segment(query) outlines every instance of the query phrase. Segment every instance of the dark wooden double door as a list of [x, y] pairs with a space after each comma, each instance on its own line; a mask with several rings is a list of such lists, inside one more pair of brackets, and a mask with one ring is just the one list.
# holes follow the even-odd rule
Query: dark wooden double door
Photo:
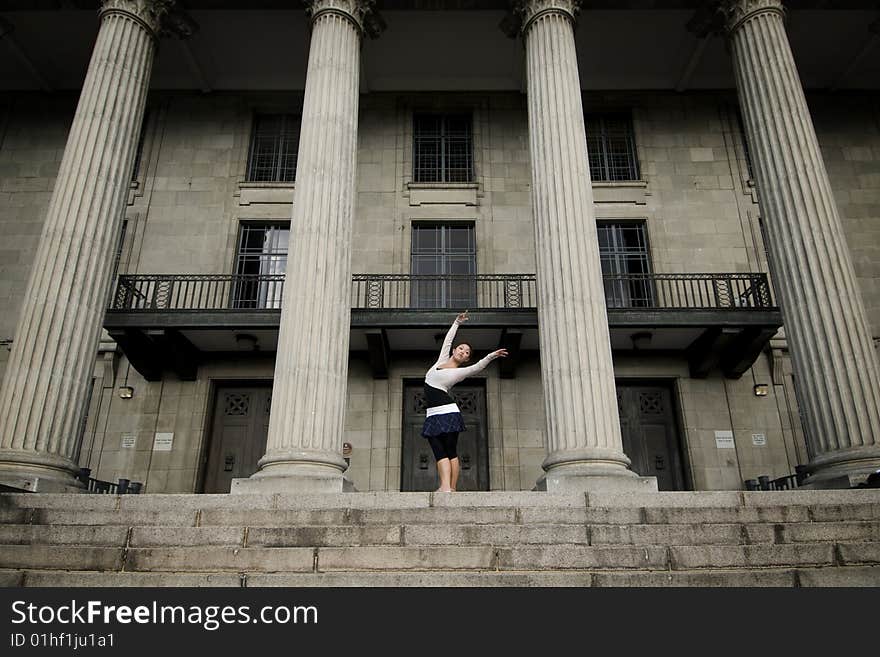
[[205, 466], [203, 493], [230, 493], [232, 478], [246, 478], [256, 473], [258, 460], [264, 455], [267, 441], [271, 401], [272, 386], [266, 384], [250, 386], [218, 386], [216, 390], [210, 445]]
[[[467, 430], [460, 434], [457, 450], [461, 467], [457, 491], [489, 491], [489, 479], [485, 387], [476, 384], [454, 386], [452, 395], [461, 410]], [[435, 491], [438, 487], [439, 481], [434, 457], [428, 440], [421, 436], [426, 410], [422, 382], [406, 382], [404, 388], [404, 420], [402, 450], [401, 491]]]
[[685, 470], [681, 453], [676, 414], [671, 387], [653, 385], [617, 384], [617, 397], [624, 453], [632, 460], [631, 469], [640, 475], [657, 477], [659, 491], [686, 490]]

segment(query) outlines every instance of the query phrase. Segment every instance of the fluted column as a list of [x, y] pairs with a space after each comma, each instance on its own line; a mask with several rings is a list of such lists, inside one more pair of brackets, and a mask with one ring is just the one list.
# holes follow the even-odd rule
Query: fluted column
[[160, 24], [175, 0], [104, 0], [100, 12], [100, 27], [46, 216], [43, 231], [29, 279], [0, 396], [0, 483], [36, 490], [64, 490], [76, 486], [76, 442], [95, 360], [111, 279], [114, 255], [119, 237], [123, 210], [140, 128]]
[[628, 468], [630, 461], [623, 453], [604, 291], [599, 254], [574, 35], [574, 21], [580, 0], [527, 0], [516, 5], [526, 49], [529, 133], [532, 174], [532, 200], [537, 260], [538, 310], [542, 376], [547, 422], [547, 456], [543, 464], [546, 474], [538, 486], [550, 490], [638, 487], [656, 490], [656, 480], [640, 480]]
[[350, 329], [351, 241], [356, 181], [356, 156], [358, 120], [360, 49], [363, 31], [374, 26], [373, 0], [306, 0], [312, 27], [297, 166], [296, 187], [291, 224], [291, 235], [273, 387], [272, 404], [266, 453], [259, 463], [260, 470], [250, 478], [233, 480], [232, 492], [262, 492], [291, 490], [342, 491], [345, 462], [341, 457]]
[[783, 5], [780, 0], [725, 0], [719, 4], [726, 19], [744, 124], [753, 157], [758, 191], [774, 270], [774, 283], [781, 302], [807, 438], [812, 453], [810, 485], [821, 487], [846, 487], [880, 466], [880, 379], [869, 327], [830, 183], [785, 30]]

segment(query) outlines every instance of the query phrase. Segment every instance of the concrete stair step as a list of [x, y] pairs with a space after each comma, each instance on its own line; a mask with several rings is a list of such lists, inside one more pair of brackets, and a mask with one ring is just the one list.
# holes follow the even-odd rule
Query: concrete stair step
[[372, 586], [401, 587], [451, 586], [456, 587], [506, 586], [521, 587], [679, 587], [875, 587], [880, 586], [880, 566], [836, 566], [819, 568], [770, 568], [751, 570], [648, 571], [572, 571], [562, 572], [528, 571], [457, 572], [445, 571], [401, 572], [267, 573], [239, 574], [217, 572], [186, 574], [159, 572], [62, 572], [50, 570], [0, 570], [0, 585], [7, 587], [19, 586], [42, 587], [165, 587], [169, 586], [202, 587], [368, 587]]
[[318, 547], [378, 545], [467, 545], [498, 546], [544, 544], [695, 546], [706, 545], [738, 545], [880, 541], [880, 522], [858, 521], [834, 523], [639, 525], [562, 525], [478, 524], [346, 525], [307, 525], [280, 527], [209, 526], [205, 527], [139, 526], [129, 528], [122, 525], [0, 525], [0, 545], [73, 545], [119, 547], [227, 546], [236, 547]]
[[726, 508], [706, 507], [650, 508], [536, 507], [436, 507], [392, 509], [384, 508], [268, 509], [236, 509], [214, 508], [205, 509], [85, 510], [57, 508], [0, 508], [0, 524], [168, 526], [183, 527], [208, 526], [233, 526], [268, 527], [333, 525], [450, 524], [591, 525], [656, 525], [803, 523], [823, 523], [880, 521], [880, 501], [876, 504], [828, 505], [781, 507], [738, 507]]

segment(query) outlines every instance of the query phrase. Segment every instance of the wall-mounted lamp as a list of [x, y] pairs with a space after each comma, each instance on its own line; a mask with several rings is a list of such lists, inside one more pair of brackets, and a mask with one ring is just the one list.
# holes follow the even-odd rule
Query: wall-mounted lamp
[[132, 399], [134, 390], [132, 386], [122, 386], [118, 388], [119, 397], [123, 399]]
[[652, 338], [652, 334], [649, 332], [638, 332], [632, 334], [630, 337], [634, 350], [638, 351], [646, 348], [650, 346]]
[[766, 384], [757, 384], [753, 386], [754, 395], [760, 397], [768, 396], [769, 392], [769, 386]]
[[256, 351], [259, 349], [258, 345], [258, 341], [256, 337], [250, 334], [241, 333], [235, 335], [236, 345], [240, 351]]

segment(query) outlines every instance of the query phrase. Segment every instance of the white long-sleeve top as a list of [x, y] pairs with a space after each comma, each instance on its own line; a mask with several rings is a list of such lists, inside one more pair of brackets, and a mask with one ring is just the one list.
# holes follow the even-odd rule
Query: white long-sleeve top
[[450, 350], [460, 322], [456, 319], [447, 333], [440, 351], [439, 358], [426, 374], [424, 383], [448, 393], [449, 389], [466, 378], [478, 373], [487, 367], [491, 362], [497, 358], [494, 353], [488, 355], [473, 365], [467, 367], [447, 368], [439, 369], [451, 359]]

